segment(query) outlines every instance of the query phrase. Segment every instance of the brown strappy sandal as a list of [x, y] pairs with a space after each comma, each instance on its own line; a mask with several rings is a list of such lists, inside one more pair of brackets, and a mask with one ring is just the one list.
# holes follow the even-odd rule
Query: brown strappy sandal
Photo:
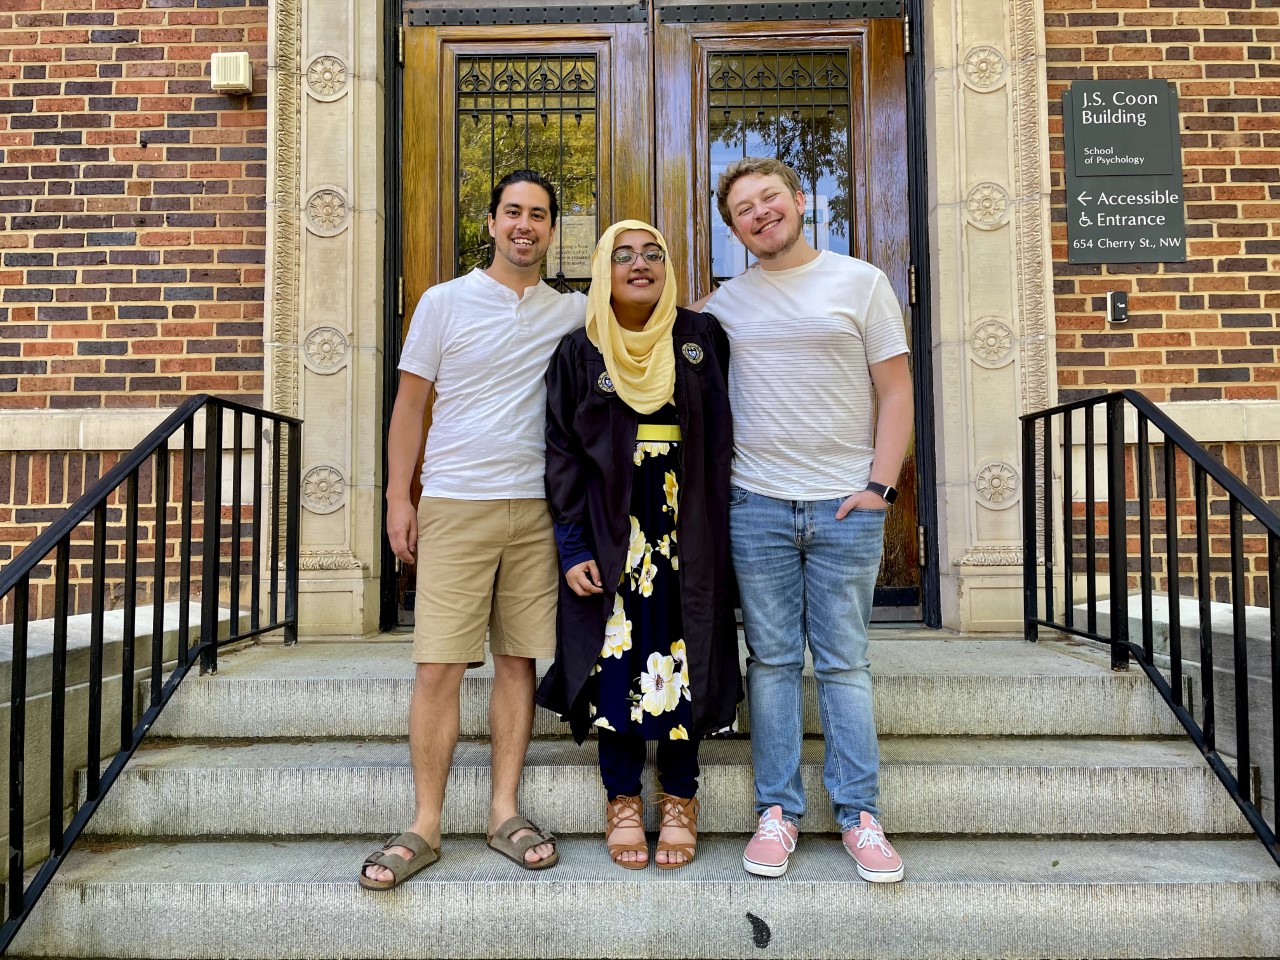
[[697, 822], [701, 804], [696, 797], [687, 799], [677, 797], [660, 792], [655, 799], [659, 803], [662, 813], [661, 828], [671, 827], [687, 829], [693, 837], [693, 843], [672, 843], [659, 840], [655, 853], [681, 853], [685, 858], [682, 862], [672, 863], [656, 862], [657, 868], [667, 870], [685, 867], [695, 859], [697, 835]]
[[[611, 840], [614, 831], [620, 828], [640, 828], [643, 832], [643, 799], [638, 796], [620, 796], [615, 799], [607, 802], [606, 813], [607, 819], [605, 837], [608, 853], [613, 862], [619, 866], [631, 870], [644, 869], [648, 864], [648, 842], [626, 844], [620, 843], [615, 844]], [[645, 860], [625, 861], [620, 859], [621, 855], [628, 852], [643, 852], [647, 855]]]

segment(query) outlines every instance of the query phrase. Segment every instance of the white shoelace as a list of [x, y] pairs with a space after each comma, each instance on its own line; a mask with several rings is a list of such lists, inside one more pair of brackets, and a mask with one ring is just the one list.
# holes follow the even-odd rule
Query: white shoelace
[[882, 829], [876, 821], [872, 820], [867, 827], [857, 828], [856, 832], [857, 840], [856, 848], [861, 849], [868, 846], [878, 848], [879, 852], [886, 857], [893, 858], [894, 852], [886, 840]]
[[760, 839], [780, 841], [787, 854], [795, 851], [796, 842], [785, 829], [781, 819], [769, 818], [761, 821], [756, 832], [756, 837]]

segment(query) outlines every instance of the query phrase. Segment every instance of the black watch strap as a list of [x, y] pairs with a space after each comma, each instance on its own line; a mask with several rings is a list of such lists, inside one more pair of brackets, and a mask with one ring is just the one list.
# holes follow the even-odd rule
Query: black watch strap
[[870, 480], [867, 484], [866, 489], [879, 495], [887, 504], [892, 505], [898, 497], [898, 491], [895, 487], [883, 484]]

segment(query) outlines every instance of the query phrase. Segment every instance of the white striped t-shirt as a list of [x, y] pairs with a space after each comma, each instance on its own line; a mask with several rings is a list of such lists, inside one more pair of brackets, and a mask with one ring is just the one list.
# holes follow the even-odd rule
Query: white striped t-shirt
[[872, 383], [868, 366], [909, 351], [901, 309], [885, 273], [861, 260], [824, 251], [815, 259], [799, 267], [773, 272], [757, 266], [719, 287], [704, 308], [719, 319], [731, 344], [729, 387], [733, 417], [734, 449], [732, 482], [746, 490], [781, 499], [810, 500], [844, 497], [866, 488], [873, 459]]

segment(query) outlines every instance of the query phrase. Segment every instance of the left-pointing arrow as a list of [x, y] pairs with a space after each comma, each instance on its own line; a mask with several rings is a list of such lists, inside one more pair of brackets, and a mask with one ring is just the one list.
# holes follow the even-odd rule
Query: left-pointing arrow
[[1089, 202], [1092, 198], [1088, 195], [1082, 191], [1077, 199], [1081, 204], [1085, 204]]

